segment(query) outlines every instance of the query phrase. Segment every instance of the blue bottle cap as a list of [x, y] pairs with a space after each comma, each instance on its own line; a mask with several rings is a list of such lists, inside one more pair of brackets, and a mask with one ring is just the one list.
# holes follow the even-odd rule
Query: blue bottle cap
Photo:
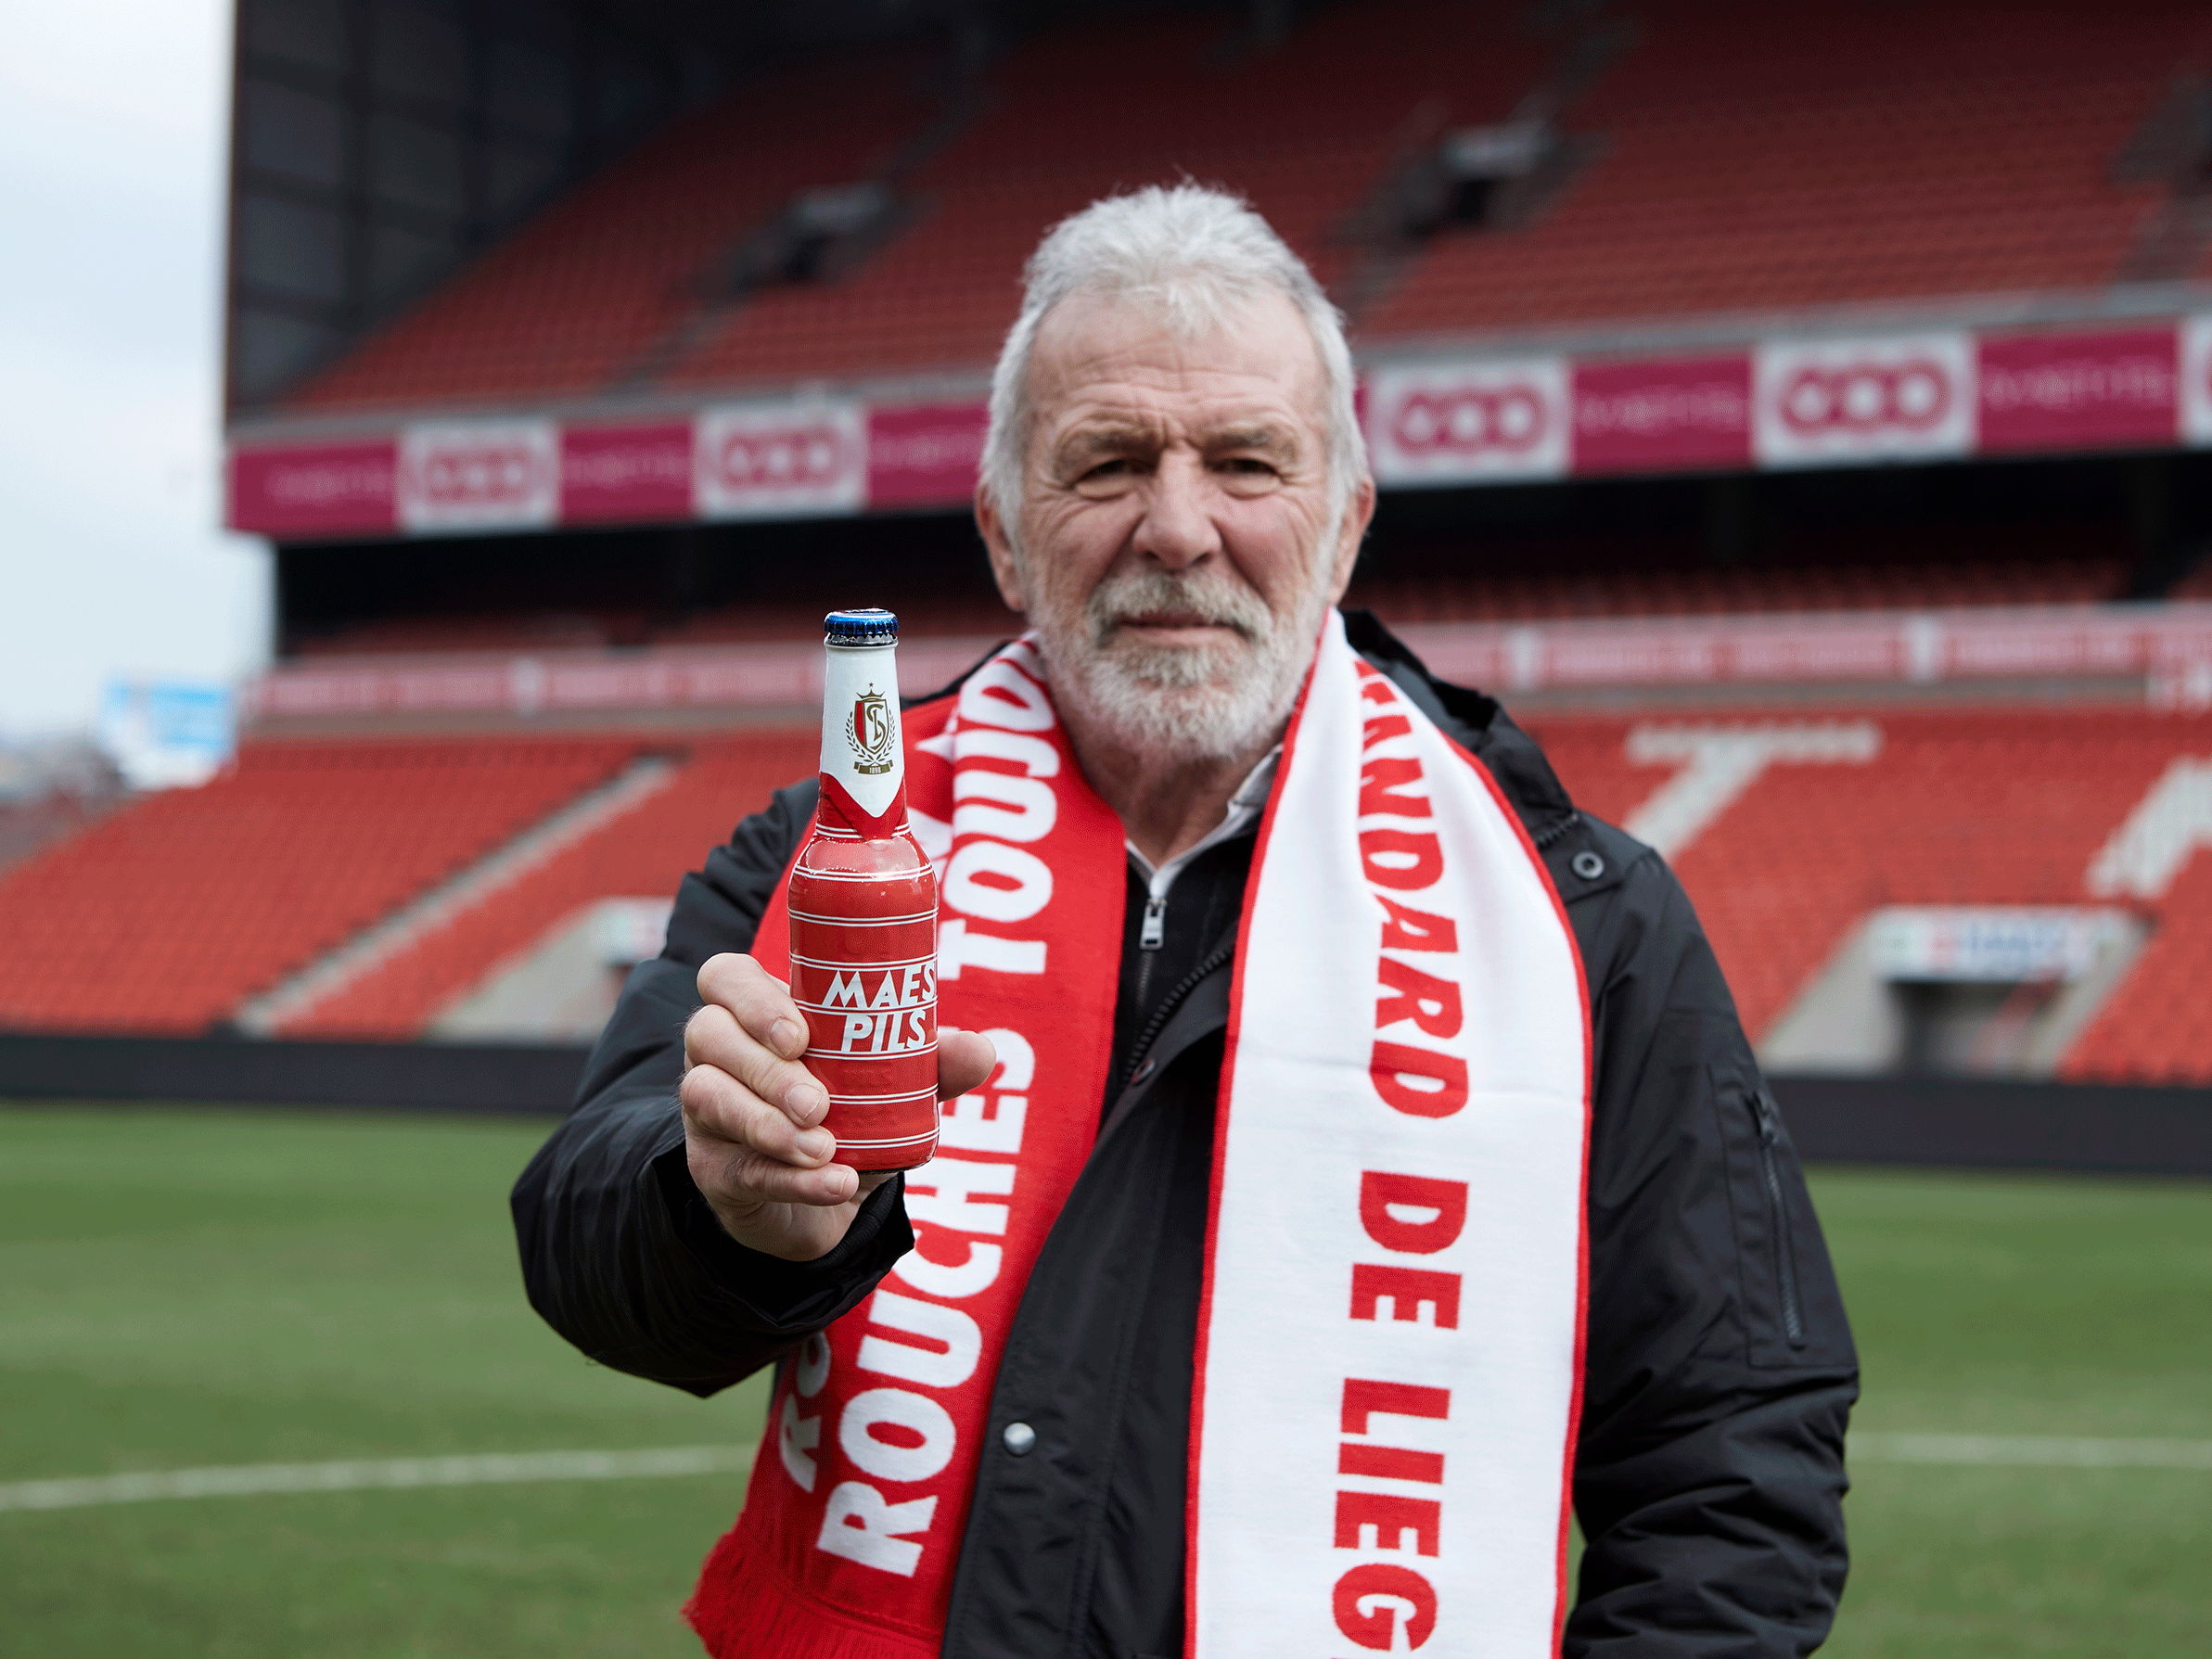
[[869, 607], [838, 610], [828, 613], [825, 621], [825, 643], [830, 644], [895, 644], [898, 637], [898, 620], [895, 614], [886, 609]]

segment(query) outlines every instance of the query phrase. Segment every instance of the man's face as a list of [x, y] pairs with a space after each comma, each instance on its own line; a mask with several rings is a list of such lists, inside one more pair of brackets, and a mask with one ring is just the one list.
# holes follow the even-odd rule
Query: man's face
[[1272, 294], [1238, 309], [1221, 328], [1188, 340], [1129, 304], [1079, 294], [1055, 307], [1042, 325], [1029, 373], [1031, 414], [1019, 524], [1004, 527], [988, 499], [978, 512], [1003, 593], [1036, 625], [1062, 703], [1123, 742], [1183, 759], [1242, 754], [1288, 713], [1325, 607], [1340, 596], [1373, 504], [1373, 486], [1362, 483], [1332, 523], [1322, 363], [1306, 325], [1287, 299]]

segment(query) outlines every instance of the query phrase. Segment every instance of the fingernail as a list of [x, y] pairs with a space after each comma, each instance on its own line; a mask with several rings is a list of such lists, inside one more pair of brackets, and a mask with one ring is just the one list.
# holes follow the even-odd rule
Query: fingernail
[[795, 1146], [802, 1156], [818, 1163], [828, 1160], [836, 1149], [835, 1139], [827, 1131], [820, 1129], [807, 1129], [795, 1138]]
[[789, 1019], [780, 1019], [772, 1026], [772, 1040], [778, 1053], [787, 1058], [795, 1058], [804, 1051], [806, 1040], [805, 1027]]
[[797, 1083], [786, 1090], [784, 1099], [786, 1106], [797, 1120], [809, 1125], [817, 1121], [826, 1113], [827, 1096], [818, 1088], [809, 1083]]

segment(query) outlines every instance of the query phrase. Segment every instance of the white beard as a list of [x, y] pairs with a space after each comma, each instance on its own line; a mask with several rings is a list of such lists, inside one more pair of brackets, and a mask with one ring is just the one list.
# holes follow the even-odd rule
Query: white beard
[[[1278, 616], [1249, 588], [1232, 579], [1191, 576], [1153, 568], [1107, 579], [1093, 589], [1080, 607], [1043, 604], [1032, 614], [1055, 698], [1068, 710], [1122, 747], [1176, 764], [1234, 759], [1254, 753], [1281, 732], [1310, 665], [1326, 601], [1318, 581], [1295, 612]], [[1120, 631], [1122, 619], [1160, 610], [1188, 612], [1226, 628], [1221, 638], [1197, 645], [1152, 644]]]

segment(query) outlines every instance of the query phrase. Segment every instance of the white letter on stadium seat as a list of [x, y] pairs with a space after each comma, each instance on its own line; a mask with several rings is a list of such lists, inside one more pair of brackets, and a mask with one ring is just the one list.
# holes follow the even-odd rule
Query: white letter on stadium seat
[[861, 1368], [929, 1386], [950, 1389], [966, 1381], [975, 1372], [980, 1354], [980, 1328], [969, 1315], [954, 1308], [879, 1289], [870, 1303], [867, 1317], [869, 1324], [916, 1335], [942, 1346], [942, 1350], [864, 1334], [856, 1361]]
[[937, 1499], [928, 1497], [895, 1504], [887, 1503], [879, 1492], [862, 1481], [841, 1482], [829, 1495], [817, 1546], [825, 1551], [889, 1573], [912, 1577], [918, 1566], [923, 1548], [901, 1536], [926, 1533], [929, 1525]]
[[[915, 1220], [965, 1232], [1004, 1235], [1008, 1207], [1003, 1203], [973, 1202], [974, 1194], [1011, 1194], [1016, 1166], [940, 1157], [907, 1173], [905, 1203], [909, 1216]], [[917, 1187], [935, 1189], [917, 1193]]]
[[[852, 1462], [865, 1473], [888, 1481], [911, 1482], [929, 1479], [946, 1468], [955, 1448], [956, 1431], [947, 1411], [934, 1399], [907, 1390], [889, 1387], [865, 1390], [848, 1402], [837, 1425], [839, 1445]], [[880, 1423], [920, 1437], [918, 1446], [897, 1445], [877, 1437], [870, 1431]]]
[[821, 1429], [820, 1417], [799, 1418], [795, 1398], [787, 1395], [784, 1399], [778, 1428], [778, 1452], [786, 1471], [800, 1488], [810, 1492], [815, 1488], [818, 1466], [811, 1453], [819, 1444]]

